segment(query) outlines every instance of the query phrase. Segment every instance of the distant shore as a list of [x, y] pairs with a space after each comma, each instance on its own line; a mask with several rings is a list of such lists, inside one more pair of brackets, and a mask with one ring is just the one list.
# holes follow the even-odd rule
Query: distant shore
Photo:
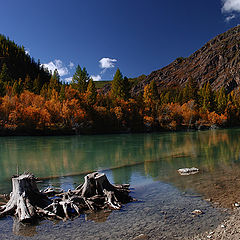
[[[104, 130], [96, 129], [79, 129], [77, 130], [69, 128], [58, 128], [50, 129], [52, 128], [38, 129], [28, 129], [24, 128], [8, 129], [0, 129], [0, 137], [11, 136], [55, 136], [78, 135], [94, 135], [117, 134], [123, 134], [144, 133], [165, 132], [198, 131], [206, 130], [225, 129], [230, 128], [228, 127], [220, 127], [216, 125], [215, 125], [205, 124], [207, 125], [193, 126], [189, 127], [185, 125], [179, 126], [177, 129], [173, 130], [166, 129], [160, 128], [147, 128], [139, 130], [135, 131], [137, 130], [132, 131], [132, 130], [128, 128], [118, 129], [102, 129]], [[232, 126], [231, 128], [235, 127], [239, 127], [237, 126]]]

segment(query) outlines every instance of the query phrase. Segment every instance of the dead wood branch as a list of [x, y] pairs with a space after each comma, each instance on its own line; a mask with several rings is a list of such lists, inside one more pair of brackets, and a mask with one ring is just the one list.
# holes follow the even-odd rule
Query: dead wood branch
[[80, 185], [74, 190], [69, 190], [65, 193], [60, 189], [49, 188], [41, 192], [38, 189], [36, 183], [36, 178], [31, 174], [23, 174], [19, 176], [14, 176], [12, 179], [12, 190], [9, 201], [4, 205], [0, 207], [0, 217], [8, 215], [15, 215], [20, 222], [29, 221], [38, 218], [44, 217], [50, 219], [56, 219], [61, 220], [72, 219], [87, 210], [94, 211], [104, 209], [120, 209], [122, 204], [134, 200], [129, 195], [129, 184], [117, 185], [112, 185], [108, 180], [105, 174], [96, 172], [84, 176], [84, 183]]

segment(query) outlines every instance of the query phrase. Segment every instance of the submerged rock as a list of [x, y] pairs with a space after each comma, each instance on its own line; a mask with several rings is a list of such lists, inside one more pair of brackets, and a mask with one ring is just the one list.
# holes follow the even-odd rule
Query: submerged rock
[[194, 167], [190, 168], [186, 168], [178, 169], [179, 174], [182, 175], [188, 175], [195, 174], [199, 172], [199, 169]]

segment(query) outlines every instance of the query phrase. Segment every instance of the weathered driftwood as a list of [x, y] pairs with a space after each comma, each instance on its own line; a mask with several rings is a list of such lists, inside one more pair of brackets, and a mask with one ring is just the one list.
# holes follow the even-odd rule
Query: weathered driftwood
[[12, 191], [10, 195], [10, 199], [7, 204], [0, 207], [0, 217], [14, 213], [18, 217], [20, 221], [26, 221], [35, 217], [36, 213], [36, 207], [44, 208], [45, 207], [51, 203], [51, 202], [52, 201], [39, 191], [36, 184], [36, 180], [32, 174], [24, 174], [18, 177], [14, 176], [12, 178]]
[[10, 200], [4, 205], [0, 207], [0, 217], [7, 215], [14, 215], [21, 221], [30, 221], [35, 218], [44, 217], [51, 219], [61, 219], [59, 220], [72, 219], [87, 210], [93, 211], [103, 209], [121, 209], [121, 204], [129, 202], [133, 200], [129, 195], [129, 184], [117, 185], [112, 185], [108, 180], [105, 174], [101, 174], [96, 172], [85, 176], [85, 182], [77, 187], [75, 190], [68, 190], [67, 192], [59, 191], [49, 188], [41, 192], [37, 189], [36, 180], [32, 174], [25, 174], [12, 178], [12, 191], [10, 195]]

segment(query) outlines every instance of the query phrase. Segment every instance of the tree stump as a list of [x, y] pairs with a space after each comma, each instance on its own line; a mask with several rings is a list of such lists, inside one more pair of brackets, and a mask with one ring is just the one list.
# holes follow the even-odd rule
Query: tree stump
[[129, 202], [133, 200], [129, 193], [130, 192], [128, 184], [118, 185], [112, 185], [108, 180], [105, 174], [101, 174], [96, 172], [85, 176], [85, 182], [74, 190], [68, 190], [67, 192], [57, 191], [49, 188], [42, 192], [38, 190], [35, 177], [31, 174], [24, 174], [17, 177], [15, 175], [12, 179], [12, 190], [9, 201], [4, 205], [0, 207], [0, 217], [7, 215], [15, 215], [20, 222], [29, 221], [43, 217], [50, 219], [58, 219], [62, 220], [71, 219], [78, 216], [86, 210], [94, 211], [104, 209], [121, 209], [121, 204]]
[[31, 174], [23, 174], [18, 177], [12, 177], [12, 191], [10, 195], [10, 199], [6, 205], [0, 207], [0, 216], [4, 216], [10, 214], [15, 214], [20, 221], [27, 221], [33, 219], [36, 215], [36, 210], [35, 210], [37, 206], [43, 208], [51, 204], [51, 200], [48, 198], [38, 190], [35, 177]]
[[[113, 209], [120, 209], [121, 207], [121, 203], [126, 203], [132, 201], [132, 199], [129, 195], [129, 186], [128, 184], [122, 185], [112, 185], [108, 180], [105, 174], [101, 174], [97, 172], [93, 173], [92, 173], [85, 176], [85, 180], [84, 184], [80, 187], [79, 192], [83, 198], [90, 199], [95, 196], [95, 200], [99, 200], [104, 197], [104, 203], [105, 207], [106, 205]], [[95, 208], [94, 203], [90, 205], [93, 209]]]

